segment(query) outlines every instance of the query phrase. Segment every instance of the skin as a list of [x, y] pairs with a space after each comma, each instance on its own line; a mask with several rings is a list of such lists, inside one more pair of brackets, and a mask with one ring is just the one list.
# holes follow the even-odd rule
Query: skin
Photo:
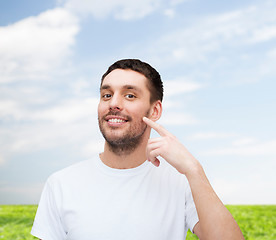
[[232, 216], [215, 193], [208, 180], [201, 165], [185, 147], [177, 140], [178, 139], [160, 125], [153, 121], [145, 117], [143, 119], [145, 123], [159, 133], [160, 137], [153, 139], [149, 139], [146, 151], [147, 153], [148, 160], [152, 162], [155, 166], [159, 166], [160, 162], [157, 157], [161, 156], [181, 173], [186, 175], [190, 185], [193, 197], [199, 218], [199, 222], [195, 226], [193, 230], [196, 235], [201, 239], [210, 239], [239, 240], [244, 238], [239, 227]]
[[[100, 154], [101, 160], [107, 165], [113, 168], [124, 169], [136, 167], [143, 163], [146, 159], [158, 167], [160, 163], [158, 156], [162, 157], [182, 174], [186, 176], [189, 182], [199, 218], [199, 221], [193, 229], [194, 233], [201, 239], [206, 240], [237, 240], [244, 239], [240, 229], [230, 213], [223, 204], [215, 193], [208, 180], [201, 165], [189, 151], [179, 142], [177, 138], [156, 122], [161, 117], [162, 109], [162, 103], [159, 101], [150, 104], [150, 92], [146, 85], [148, 80], [140, 73], [130, 70], [117, 69], [109, 73], [103, 81], [101, 92], [101, 98], [98, 107], [98, 115], [100, 127], [105, 133], [107, 138], [111, 140], [116, 141], [121, 139], [128, 135], [135, 136], [142, 134], [139, 142], [135, 148], [130, 151], [123, 151], [115, 152], [107, 141], [105, 141], [104, 152]], [[112, 118], [119, 118], [113, 113], [116, 112], [125, 120], [130, 118], [131, 120], [118, 123], [107, 122]], [[161, 136], [157, 138], [149, 139], [151, 129], [153, 129]], [[110, 110], [113, 114], [108, 117], [106, 117]]]
[[[100, 93], [101, 95], [98, 107], [98, 114], [99, 124], [102, 131], [110, 141], [118, 141], [128, 135], [139, 135], [143, 132], [139, 143], [133, 151], [119, 152], [114, 151], [108, 142], [109, 141], [105, 141], [104, 152], [100, 154], [102, 161], [108, 166], [121, 169], [132, 168], [136, 167], [143, 163], [147, 159], [145, 151], [150, 134], [150, 129], [142, 119], [145, 115], [156, 121], [160, 116], [162, 109], [162, 105], [160, 101], [158, 101], [154, 104], [150, 104], [150, 93], [148, 87], [146, 86], [147, 80], [144, 75], [134, 71], [129, 70], [115, 69], [105, 77], [102, 84]], [[111, 117], [116, 118], [128, 119], [128, 121], [121, 123], [111, 123], [107, 121]], [[107, 115], [111, 112], [116, 112], [119, 116], [111, 115]]]

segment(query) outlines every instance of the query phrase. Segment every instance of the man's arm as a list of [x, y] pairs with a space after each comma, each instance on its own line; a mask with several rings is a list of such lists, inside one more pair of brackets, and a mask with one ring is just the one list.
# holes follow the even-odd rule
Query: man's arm
[[244, 238], [240, 229], [233, 217], [218, 197], [209, 182], [201, 165], [183, 145], [169, 132], [160, 125], [145, 117], [143, 119], [146, 124], [158, 132], [161, 137], [153, 139], [149, 139], [147, 149], [148, 160], [152, 162], [155, 166], [159, 166], [160, 163], [157, 157], [160, 156], [177, 169], [180, 173], [185, 174], [189, 182], [191, 190], [199, 218], [199, 222], [195, 226], [193, 230], [196, 235], [201, 239], [208, 240], [208, 239], [217, 240], [240, 240]]

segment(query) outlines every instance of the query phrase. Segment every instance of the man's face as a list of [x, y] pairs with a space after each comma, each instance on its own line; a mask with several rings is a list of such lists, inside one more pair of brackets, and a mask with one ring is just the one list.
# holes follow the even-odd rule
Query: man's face
[[141, 118], [144, 116], [148, 116], [150, 109], [150, 92], [146, 86], [147, 80], [145, 76], [137, 72], [131, 70], [115, 69], [106, 76], [102, 83], [101, 89], [100, 93], [101, 93], [100, 101], [98, 107], [98, 117], [100, 129], [104, 137], [110, 146], [118, 147], [122, 146], [122, 149], [131, 150], [127, 147], [134, 149], [139, 144], [146, 129], [146, 125]]

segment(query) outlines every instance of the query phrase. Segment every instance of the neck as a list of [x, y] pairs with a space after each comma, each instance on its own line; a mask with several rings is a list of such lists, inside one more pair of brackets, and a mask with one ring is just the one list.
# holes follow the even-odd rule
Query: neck
[[149, 138], [149, 134], [144, 134], [144, 136], [140, 144], [134, 149], [130, 152], [128, 151], [124, 152], [122, 151], [119, 153], [115, 153], [110, 147], [107, 142], [105, 142], [104, 151], [104, 152], [100, 154], [100, 157], [103, 163], [112, 168], [122, 169], [126, 169], [138, 167], [140, 165], [145, 162], [146, 158], [146, 148], [147, 142]]

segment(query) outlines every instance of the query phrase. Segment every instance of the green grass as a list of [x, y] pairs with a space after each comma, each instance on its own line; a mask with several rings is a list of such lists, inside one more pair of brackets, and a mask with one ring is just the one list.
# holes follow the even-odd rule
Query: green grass
[[35, 214], [37, 207], [36, 205], [0, 205], [0, 239], [11, 240], [25, 240], [38, 239], [31, 236], [30, 232]]
[[266, 205], [262, 206], [261, 204], [256, 206], [227, 206], [227, 207], [234, 217], [238, 223], [244, 235], [245, 239], [252, 240], [276, 240], [276, 205], [270, 205], [272, 206]]
[[[244, 205], [239, 206], [233, 205], [226, 206], [234, 217], [238, 223], [243, 233], [246, 240], [276, 240], [276, 205], [254, 205], [250, 206]], [[30, 240], [37, 239], [30, 235], [30, 232], [35, 214], [37, 206], [35, 205], [0, 205], [0, 239], [11, 240]], [[187, 238], [188, 240], [199, 239], [190, 232], [188, 232]]]

